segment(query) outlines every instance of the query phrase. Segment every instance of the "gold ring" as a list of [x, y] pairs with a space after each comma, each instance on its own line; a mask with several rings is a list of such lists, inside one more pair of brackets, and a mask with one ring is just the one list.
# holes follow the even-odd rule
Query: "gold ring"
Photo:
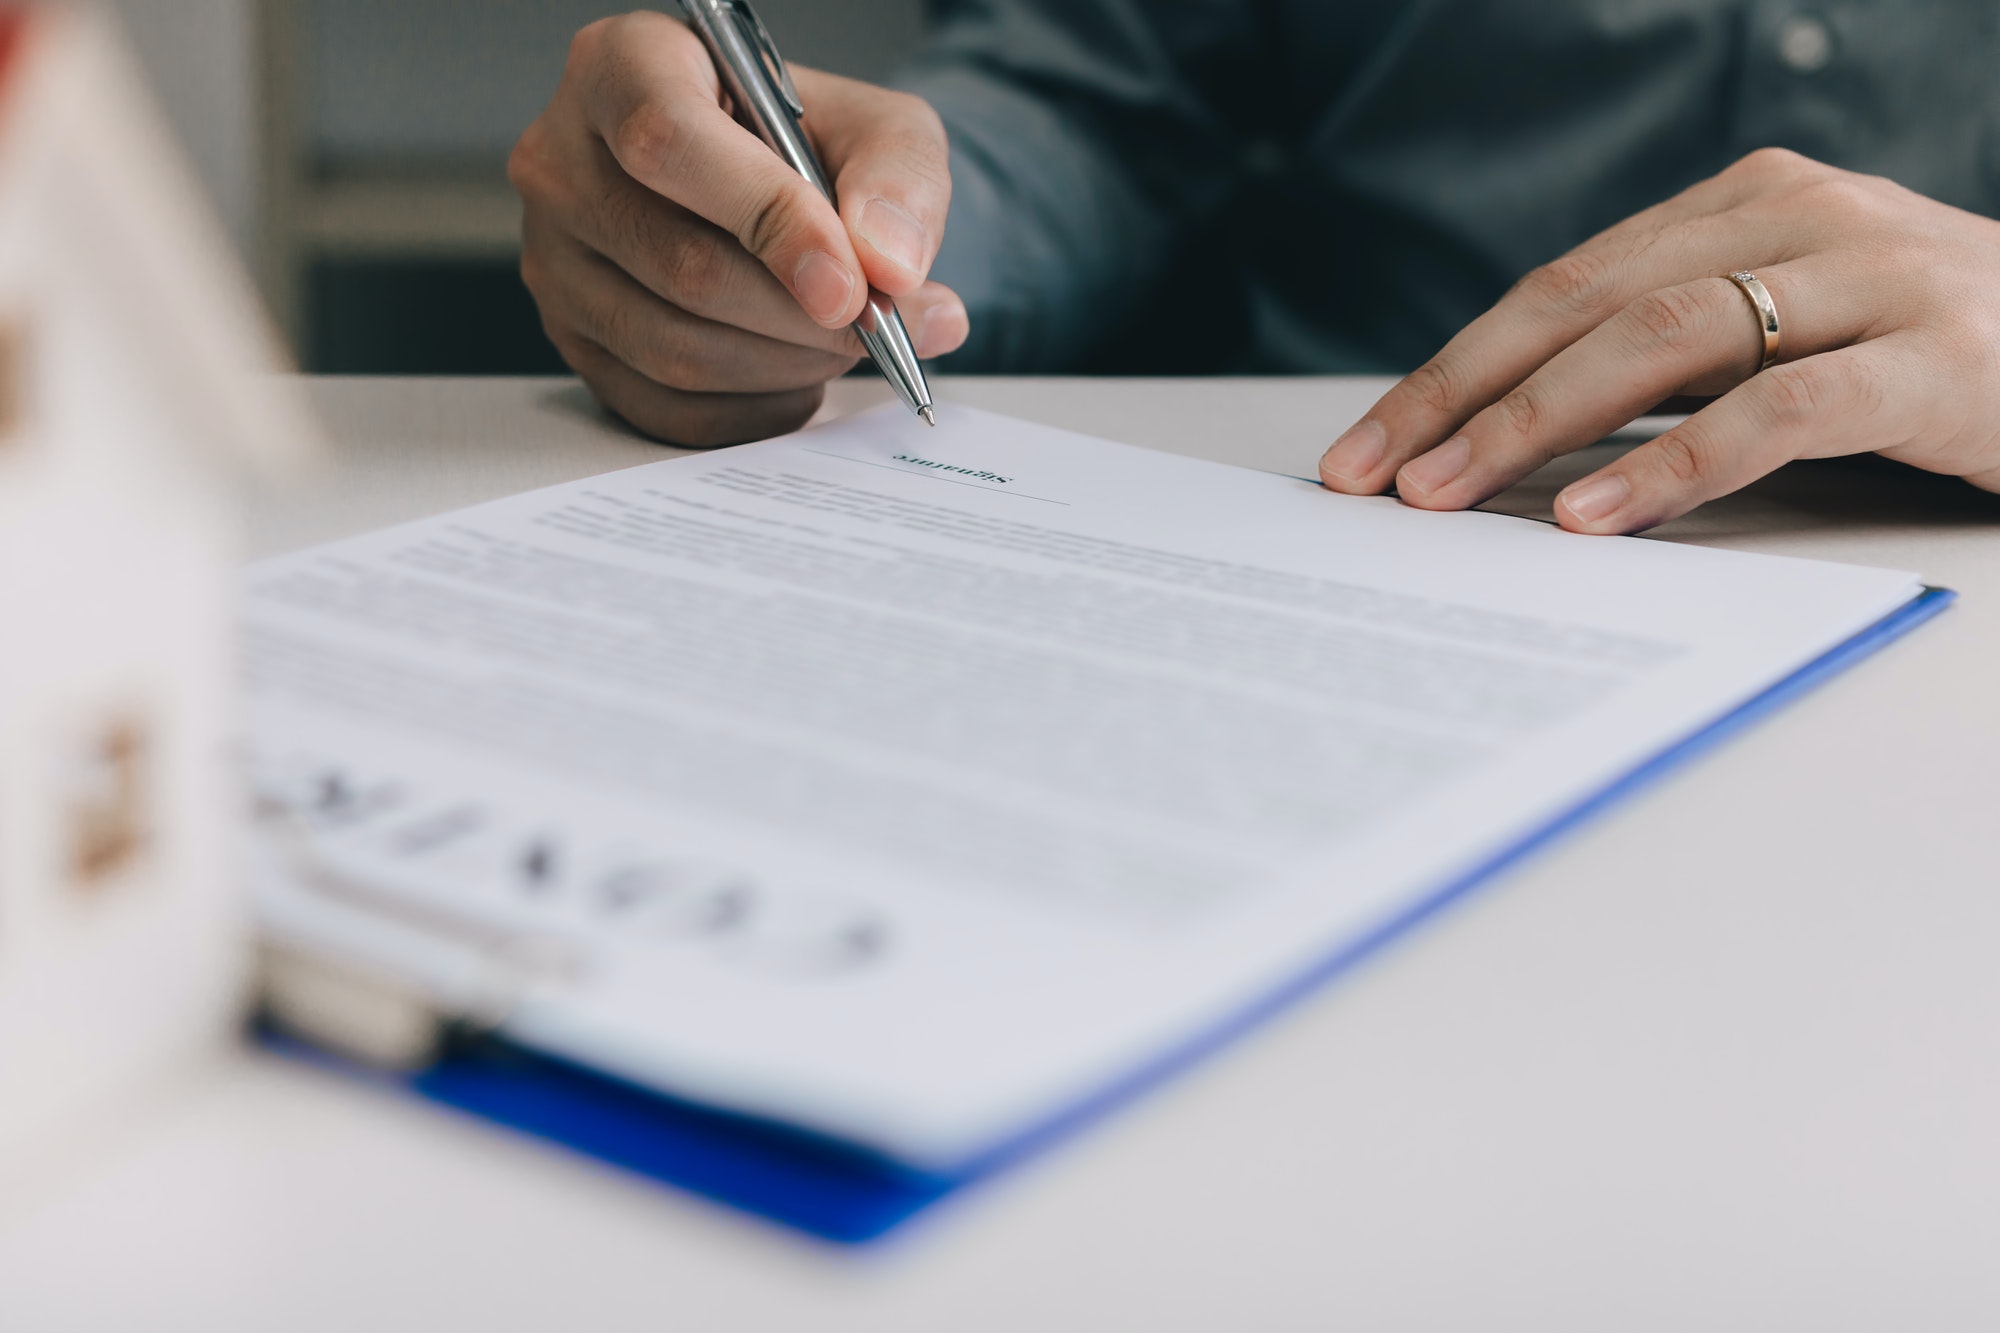
[[1755, 274], [1747, 271], [1737, 271], [1726, 275], [1744, 294], [1751, 304], [1758, 319], [1763, 339], [1763, 355], [1759, 371], [1769, 368], [1778, 357], [1780, 345], [1780, 326], [1776, 306], [1767, 288]]

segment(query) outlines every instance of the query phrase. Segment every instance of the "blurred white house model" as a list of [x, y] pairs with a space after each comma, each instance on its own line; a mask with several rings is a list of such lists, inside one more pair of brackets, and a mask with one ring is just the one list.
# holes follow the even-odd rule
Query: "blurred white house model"
[[101, 11], [63, 5], [0, 9], [0, 1176], [35, 1160], [71, 1126], [101, 1120], [151, 1080], [212, 1050], [230, 1033], [244, 992], [247, 955], [230, 834], [239, 814], [227, 757], [238, 473], [309, 449], [314, 435], [297, 384], [269, 375], [280, 363], [250, 289], [146, 95], [122, 37]]

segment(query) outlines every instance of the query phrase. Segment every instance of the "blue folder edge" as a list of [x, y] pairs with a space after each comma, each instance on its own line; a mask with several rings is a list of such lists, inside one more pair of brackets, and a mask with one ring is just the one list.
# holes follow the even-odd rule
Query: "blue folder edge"
[[370, 1072], [269, 1029], [259, 1032], [266, 1045], [298, 1058], [406, 1089], [419, 1096], [560, 1144], [574, 1151], [829, 1241], [853, 1245], [878, 1239], [942, 1198], [1064, 1137], [1228, 1043], [1575, 826], [1786, 704], [1944, 610], [1957, 596], [1949, 589], [1928, 588], [1888, 616], [1696, 733], [1662, 751], [1511, 846], [1268, 994], [1265, 998], [1066, 1111], [946, 1175], [924, 1173], [870, 1152], [791, 1127], [689, 1103], [491, 1035], [448, 1041], [443, 1057], [429, 1068], [404, 1076]]

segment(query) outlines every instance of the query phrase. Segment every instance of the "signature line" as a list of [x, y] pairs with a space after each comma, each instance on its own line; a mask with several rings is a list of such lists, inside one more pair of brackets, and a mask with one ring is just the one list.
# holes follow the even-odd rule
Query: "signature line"
[[1069, 507], [1070, 503], [1045, 497], [1040, 497], [987, 485], [940, 476], [930, 472], [918, 472], [912, 469], [858, 459], [845, 455], [799, 446], [803, 451], [822, 456], [895, 471], [901, 474], [920, 477], [982, 490]]

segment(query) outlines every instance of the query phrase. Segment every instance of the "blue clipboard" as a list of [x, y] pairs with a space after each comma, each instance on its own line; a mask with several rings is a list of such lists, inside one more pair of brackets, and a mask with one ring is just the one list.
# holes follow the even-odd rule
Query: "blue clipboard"
[[[853, 1245], [878, 1239], [930, 1205], [1075, 1130], [1169, 1077], [1310, 993], [1346, 969], [1575, 826], [1786, 704], [1943, 611], [1957, 596], [1950, 589], [1926, 588], [1918, 597], [1738, 708], [1639, 765], [1616, 781], [1304, 973], [1277, 984], [1260, 1002], [1114, 1083], [1092, 1098], [946, 1175], [923, 1173], [871, 1152], [785, 1125], [702, 1107], [488, 1035], [451, 1042], [439, 1062], [412, 1075], [364, 1075], [634, 1172], [829, 1241]], [[360, 1068], [278, 1034], [263, 1037], [275, 1049], [354, 1072]]]

